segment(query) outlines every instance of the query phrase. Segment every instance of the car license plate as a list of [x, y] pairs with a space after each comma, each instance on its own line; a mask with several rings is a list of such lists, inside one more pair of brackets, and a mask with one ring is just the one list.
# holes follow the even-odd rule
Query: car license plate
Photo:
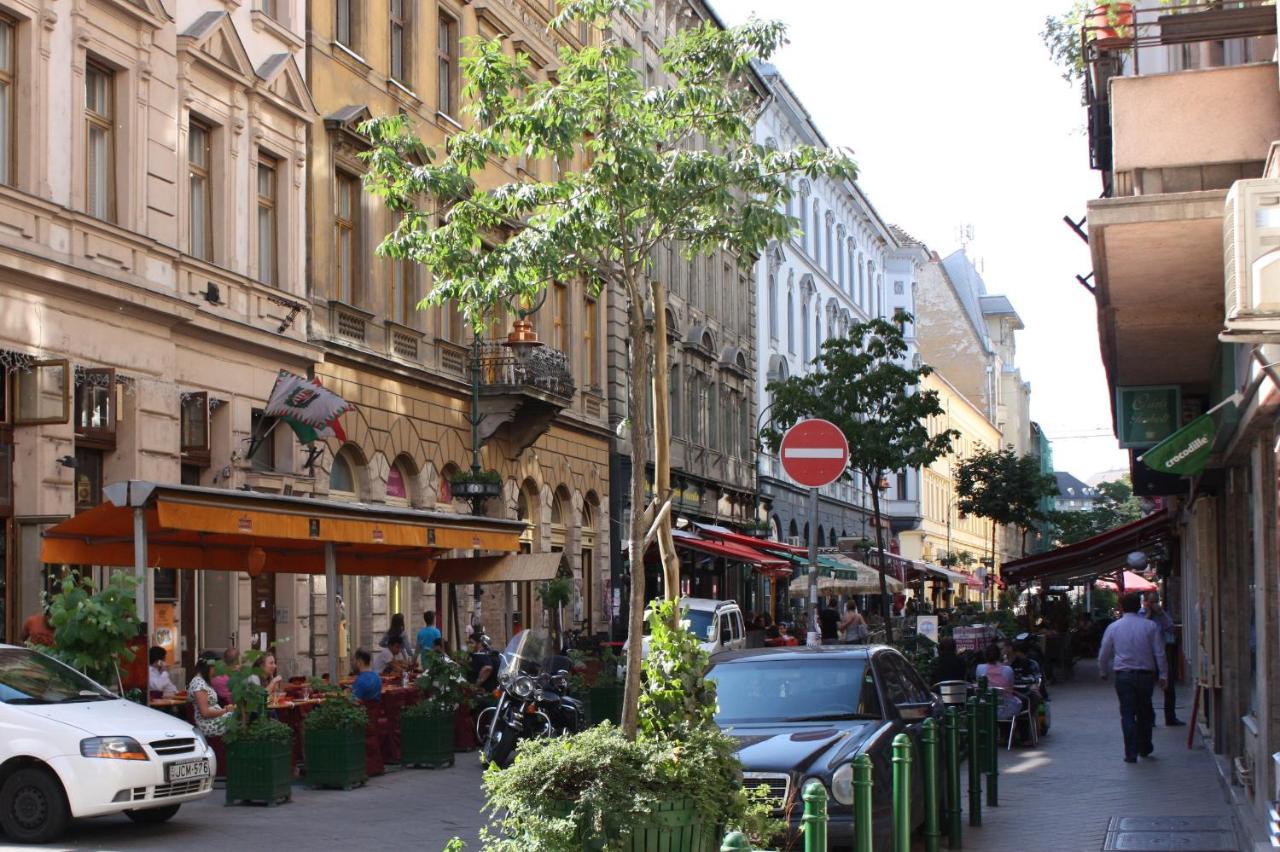
[[169, 763], [165, 765], [165, 783], [171, 783], [209, 777], [210, 773], [210, 765], [207, 759], [193, 760]]

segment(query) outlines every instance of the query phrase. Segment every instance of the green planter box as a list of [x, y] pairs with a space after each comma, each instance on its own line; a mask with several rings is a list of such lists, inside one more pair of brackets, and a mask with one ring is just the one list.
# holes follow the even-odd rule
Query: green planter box
[[323, 787], [349, 789], [367, 782], [365, 755], [365, 732], [363, 728], [351, 728], [343, 730], [304, 730], [304, 758], [306, 781], [313, 788]]
[[440, 768], [454, 765], [454, 749], [455, 731], [454, 714], [423, 717], [402, 715], [400, 721], [402, 765], [432, 768]]
[[624, 688], [623, 684], [607, 684], [609, 685], [591, 686], [588, 691], [588, 708], [591, 724], [597, 724], [606, 720], [610, 720], [615, 724], [620, 724], [622, 712]]
[[271, 742], [238, 741], [227, 746], [226, 789], [226, 803], [265, 803], [271, 806], [291, 799], [292, 769], [291, 763], [292, 747], [286, 744]]
[[[719, 838], [724, 829], [701, 824], [694, 802], [690, 798], [661, 803], [646, 822], [636, 827], [628, 842], [620, 848], [626, 852], [651, 852], [656, 849], [665, 852], [720, 852]], [[583, 849], [589, 852], [597, 852], [604, 849], [609, 838], [589, 837], [583, 839]], [[554, 816], [567, 816], [572, 807], [567, 801], [553, 807]], [[605, 821], [606, 834], [615, 835], [615, 831], [609, 829], [610, 823], [617, 824], [606, 816]]]

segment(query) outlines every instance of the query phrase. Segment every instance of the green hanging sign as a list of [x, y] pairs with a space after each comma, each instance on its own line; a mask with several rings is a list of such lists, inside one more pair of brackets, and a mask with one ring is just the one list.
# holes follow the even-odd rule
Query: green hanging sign
[[1143, 454], [1140, 459], [1148, 468], [1158, 473], [1186, 476], [1194, 476], [1203, 469], [1212, 452], [1216, 433], [1216, 425], [1213, 415], [1205, 413]]
[[1152, 447], [1176, 432], [1181, 419], [1181, 395], [1179, 386], [1157, 386], [1119, 387], [1116, 391], [1117, 437], [1121, 448], [1143, 448]]

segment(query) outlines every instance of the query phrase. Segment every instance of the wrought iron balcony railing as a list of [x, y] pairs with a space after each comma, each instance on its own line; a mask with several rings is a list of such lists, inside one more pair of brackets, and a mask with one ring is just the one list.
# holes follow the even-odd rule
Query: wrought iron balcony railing
[[545, 345], [531, 348], [522, 355], [517, 355], [513, 349], [499, 341], [481, 341], [475, 349], [475, 356], [478, 360], [481, 392], [500, 392], [532, 389], [558, 397], [571, 398], [576, 390], [567, 355], [563, 352]]

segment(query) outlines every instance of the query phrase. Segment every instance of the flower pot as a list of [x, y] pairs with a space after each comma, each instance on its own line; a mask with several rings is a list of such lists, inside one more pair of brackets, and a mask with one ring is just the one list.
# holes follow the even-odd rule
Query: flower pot
[[402, 765], [438, 768], [454, 765], [454, 714], [443, 714], [430, 716], [401, 716], [400, 722]]
[[1133, 4], [1128, 2], [1100, 3], [1092, 8], [1086, 20], [1086, 27], [1091, 41], [1111, 41], [1132, 38], [1135, 19]]
[[227, 745], [226, 804], [249, 803], [265, 803], [270, 806], [291, 800], [292, 769], [291, 762], [292, 744], [240, 740]]
[[620, 724], [623, 704], [624, 686], [620, 683], [611, 683], [591, 686], [588, 691], [588, 712], [592, 724], [597, 724], [606, 720], [610, 720], [615, 724]]
[[347, 728], [336, 730], [304, 730], [304, 755], [305, 775], [308, 785], [314, 788], [325, 787], [347, 789], [363, 784], [367, 781], [365, 754], [365, 730], [361, 728]]

